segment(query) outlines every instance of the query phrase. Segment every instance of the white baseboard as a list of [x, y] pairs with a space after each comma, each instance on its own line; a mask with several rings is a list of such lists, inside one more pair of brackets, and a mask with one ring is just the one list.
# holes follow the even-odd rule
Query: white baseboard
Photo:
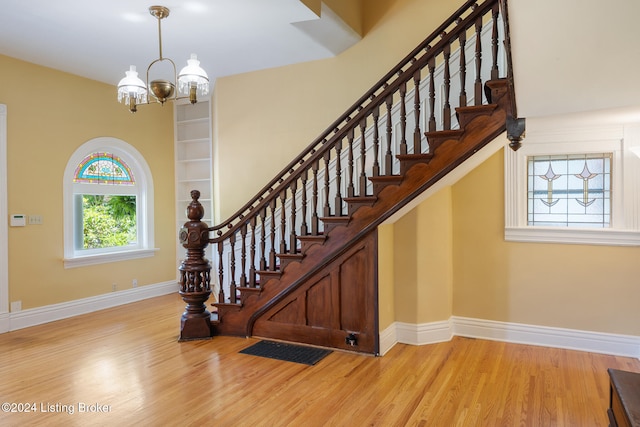
[[624, 335], [560, 328], [485, 320], [453, 316], [451, 319], [453, 326], [454, 335], [507, 342], [561, 348], [629, 357], [640, 358], [640, 336]]
[[448, 321], [444, 321], [422, 324], [412, 324], [396, 322], [380, 333], [380, 354], [383, 355], [397, 343], [416, 345], [425, 345], [449, 340], [454, 336], [459, 336], [522, 344], [561, 348], [629, 357], [640, 358], [640, 336], [623, 335], [523, 324], [487, 320], [452, 316]]
[[46, 323], [121, 305], [130, 303], [154, 297], [178, 292], [178, 285], [176, 281], [169, 281], [115, 292], [77, 300], [9, 313], [5, 316], [0, 314], [0, 332], [6, 332]]
[[396, 323], [394, 323], [379, 333], [379, 355], [383, 356], [397, 343], [398, 343], [396, 331]]
[[10, 315], [7, 311], [7, 313], [1, 313], [0, 316], [0, 333], [4, 333], [9, 331], [10, 329]]
[[380, 354], [384, 355], [397, 343], [401, 343], [413, 345], [419, 345], [430, 344], [439, 342], [448, 341], [452, 338], [452, 329], [450, 321], [440, 321], [431, 323], [417, 324], [412, 324], [400, 322], [395, 322], [380, 333]]
[[415, 345], [419, 345], [424, 342], [434, 343], [448, 341], [452, 339], [452, 329], [450, 321], [439, 321], [416, 325], [400, 322], [396, 322], [397, 336], [399, 342]]

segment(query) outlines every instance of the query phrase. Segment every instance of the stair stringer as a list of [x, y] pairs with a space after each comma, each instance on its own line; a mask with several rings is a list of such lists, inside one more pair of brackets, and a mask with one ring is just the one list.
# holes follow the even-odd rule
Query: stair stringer
[[309, 278], [328, 266], [349, 248], [437, 182], [483, 147], [505, 131], [507, 113], [510, 109], [506, 83], [503, 79], [487, 83], [493, 91], [493, 102], [498, 105], [489, 114], [473, 117], [459, 134], [438, 144], [433, 151], [434, 155], [427, 163], [418, 163], [408, 169], [399, 183], [385, 186], [376, 194], [377, 199], [372, 206], [362, 206], [351, 215], [347, 224], [335, 227], [327, 234], [324, 243], [311, 245], [301, 260], [288, 264], [280, 276], [261, 283], [261, 292], [247, 295], [241, 306], [227, 307], [220, 314], [219, 322], [216, 326], [216, 332], [223, 335], [252, 336], [255, 321], [297, 289], [303, 286]]

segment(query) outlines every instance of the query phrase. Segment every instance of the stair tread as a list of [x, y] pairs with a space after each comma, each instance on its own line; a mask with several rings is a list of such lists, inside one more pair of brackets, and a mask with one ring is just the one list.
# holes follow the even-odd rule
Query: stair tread
[[400, 181], [403, 179], [403, 175], [380, 175], [378, 176], [373, 176], [369, 177], [370, 182], [371, 181], [376, 181], [381, 182], [390, 181], [388, 182]]
[[317, 235], [309, 235], [297, 236], [298, 240], [300, 241], [302, 246], [301, 251], [304, 255], [309, 248], [314, 246], [323, 244], [327, 240], [327, 236], [323, 234], [319, 234]]
[[262, 291], [262, 288], [260, 287], [237, 287], [236, 290], [241, 292], [248, 293], [254, 293], [252, 292], [258, 293]]
[[366, 202], [364, 203], [374, 202], [377, 200], [377, 196], [354, 196], [352, 197], [345, 197], [342, 199], [348, 203], [351, 202]]
[[431, 137], [440, 137], [442, 138], [457, 137], [463, 134], [465, 130], [459, 129], [452, 129], [450, 130], [444, 130], [428, 131], [423, 134], [428, 138]]
[[476, 105], [460, 107], [457, 107], [456, 110], [458, 113], [465, 112], [471, 112], [484, 111], [488, 112], [492, 111], [497, 108], [497, 104], [483, 104], [481, 105]]
[[381, 175], [377, 176], [373, 176], [368, 179], [372, 182], [374, 194], [379, 195], [382, 190], [386, 187], [395, 185], [396, 186], [400, 185], [403, 179], [404, 179], [404, 175]]
[[276, 254], [277, 257], [282, 258], [301, 258], [304, 256], [301, 252], [300, 254], [300, 249], [298, 249], [298, 252], [294, 253], [282, 253]]
[[282, 273], [282, 271], [278, 269], [274, 270], [260, 270], [256, 271], [257, 274], [262, 275], [281, 275]]
[[329, 223], [335, 223], [348, 222], [350, 218], [350, 216], [342, 215], [344, 216], [336, 216], [320, 217], [319, 219], [324, 222]]
[[434, 157], [433, 153], [419, 153], [415, 154], [411, 153], [412, 154], [399, 154], [395, 156], [400, 160], [413, 160], [426, 159], [430, 159]]
[[216, 302], [212, 304], [212, 305], [218, 308], [227, 307], [237, 307], [240, 305], [236, 303], [224, 302]]
[[319, 234], [317, 235], [299, 235], [298, 234], [297, 239], [303, 241], [311, 241], [316, 240], [320, 241], [322, 240], [326, 240], [326, 236], [323, 234]]
[[421, 164], [428, 164], [434, 156], [432, 152], [427, 153], [405, 154], [401, 154], [395, 155], [400, 162], [400, 170], [402, 175], [405, 175], [409, 169], [416, 165]]

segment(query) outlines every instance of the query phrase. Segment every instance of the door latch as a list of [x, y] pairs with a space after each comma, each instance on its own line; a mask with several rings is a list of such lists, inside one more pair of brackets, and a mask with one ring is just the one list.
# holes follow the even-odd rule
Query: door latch
[[345, 343], [350, 346], [357, 346], [357, 338], [355, 334], [354, 333], [350, 333], [345, 339]]

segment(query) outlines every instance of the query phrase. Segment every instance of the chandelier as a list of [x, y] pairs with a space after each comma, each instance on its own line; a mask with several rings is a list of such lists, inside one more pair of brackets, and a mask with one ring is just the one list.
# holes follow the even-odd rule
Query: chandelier
[[[128, 105], [130, 111], [135, 114], [138, 105], [156, 102], [163, 104], [168, 100], [175, 100], [188, 98], [192, 104], [197, 103], [197, 96], [206, 96], [209, 92], [209, 80], [207, 74], [200, 66], [196, 55], [192, 54], [185, 67], [181, 69], [180, 73], [177, 73], [175, 64], [171, 59], [162, 57], [162, 48], [161, 20], [169, 16], [169, 9], [163, 6], [152, 6], [148, 8], [151, 15], [158, 19], [159, 58], [150, 63], [147, 69], [146, 78], [148, 85], [138, 77], [136, 67], [132, 65], [129, 70], [125, 72], [125, 76], [118, 84], [118, 102]], [[149, 82], [149, 71], [154, 65], [164, 61], [169, 62], [173, 70], [173, 81], [162, 79], [155, 79]], [[178, 86], [178, 95], [176, 91], [176, 81]]]

